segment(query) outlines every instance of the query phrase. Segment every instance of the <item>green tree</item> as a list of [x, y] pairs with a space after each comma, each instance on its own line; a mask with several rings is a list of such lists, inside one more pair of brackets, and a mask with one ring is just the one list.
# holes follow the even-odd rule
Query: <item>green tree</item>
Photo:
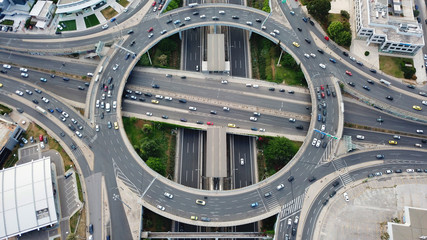
[[350, 14], [346, 11], [345, 10], [341, 10], [340, 12], [341, 16], [342, 16], [347, 19], [351, 18], [350, 17]]
[[343, 25], [342, 23], [338, 21], [333, 21], [329, 26], [327, 30], [331, 38], [334, 40], [338, 37], [339, 33], [343, 30]]
[[147, 159], [150, 157], [162, 157], [164, 153], [164, 152], [161, 146], [163, 145], [161, 143], [163, 139], [155, 138], [148, 138], [148, 137], [144, 139], [143, 140], [140, 147], [140, 151], [143, 159]]
[[335, 40], [337, 43], [338, 44], [342, 46], [350, 46], [351, 44], [351, 33], [346, 31], [341, 31], [343, 32], [340, 32], [338, 36]]
[[405, 67], [402, 69], [404, 73], [404, 78], [409, 79], [411, 79], [414, 74], [415, 74], [416, 70], [414, 67]]
[[264, 155], [268, 164], [270, 168], [277, 168], [281, 166], [283, 166], [287, 164], [289, 160], [291, 160], [298, 150], [298, 148], [293, 142], [286, 138], [282, 137], [278, 137], [270, 140], [268, 144], [264, 150]]
[[163, 176], [165, 175], [166, 170], [166, 166], [164, 162], [161, 158], [151, 157], [150, 156], [146, 162], [147, 166], [151, 167], [150, 168]]
[[328, 15], [329, 10], [331, 9], [331, 5], [329, 0], [310, 0], [307, 5], [307, 9], [309, 13], [310, 14], [317, 19], [322, 20], [324, 20]]
[[262, 11], [264, 11], [270, 13], [271, 11], [269, 4], [269, 0], [264, 0], [263, 5]]

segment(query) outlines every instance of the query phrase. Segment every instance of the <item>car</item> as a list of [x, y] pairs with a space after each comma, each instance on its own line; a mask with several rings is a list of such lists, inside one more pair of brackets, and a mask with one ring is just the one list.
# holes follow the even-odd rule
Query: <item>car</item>
[[359, 61], [356, 61], [357, 64], [361, 66], [363, 66], [363, 63]]
[[196, 216], [191, 216], [190, 219], [193, 220], [197, 221], [198, 219], [198, 217]]
[[7, 74], [7, 70], [1, 69], [0, 72], [4, 74]]
[[240, 161], [240, 165], [242, 165], [242, 167], [245, 163], [245, 162], [244, 158], [241, 158]]
[[251, 204], [252, 209], [253, 208], [257, 208], [259, 205], [259, 203], [257, 202], [255, 202]]
[[298, 31], [300, 31], [301, 33], [302, 29], [301, 28], [297, 27]]
[[414, 146], [417, 147], [421, 148], [423, 146], [421, 144], [417, 143], [415, 143]]
[[306, 19], [308, 18], [303, 17], [302, 20], [305, 22], [309, 21]]
[[172, 197], [174, 196], [170, 193], [166, 192], [164, 192], [164, 196], [170, 199], [174, 198]]
[[105, 118], [104, 117], [104, 112], [102, 112], [100, 116], [101, 119]]
[[73, 118], [71, 118], [71, 122], [75, 124], [79, 123]]
[[31, 101], [36, 104], [40, 103], [37, 101], [39, 100], [34, 99]]
[[161, 95], [155, 95], [155, 98], [158, 99], [162, 99], [165, 98]]
[[231, 128], [236, 128], [236, 125], [231, 123], [230, 124], [229, 122], [227, 126]]
[[423, 105], [427, 105], [427, 101], [425, 100], [423, 100], [422, 103]]
[[423, 134], [423, 130], [418, 129], [417, 128], [416, 133]]
[[108, 128], [111, 129], [112, 128], [112, 124], [109, 120], [107, 123]]
[[370, 89], [367, 85], [363, 85], [363, 89], [368, 90], [366, 91], [370, 91]]
[[406, 86], [411, 89], [415, 89], [415, 86], [410, 84]]
[[210, 114], [216, 115], [217, 113], [217, 111], [212, 110], [211, 109]]
[[289, 118], [289, 122], [293, 122], [292, 123], [296, 122], [296, 119], [294, 118]]
[[395, 139], [399, 139], [400, 141], [401, 136], [397, 135], [394, 135], [393, 138]]
[[255, 127], [252, 127], [251, 130], [253, 131], [257, 131], [259, 130]]
[[352, 76], [352, 73], [350, 71], [346, 70], [345, 73], [350, 76]]
[[190, 106], [189, 109], [191, 111], [197, 111], [197, 108], [195, 107]]
[[322, 49], [318, 49], [317, 51], [322, 54], [324, 54], [324, 51]]
[[317, 149], [319, 146], [320, 148], [321, 142], [320, 138], [319, 141], [318, 139], [316, 145]]
[[414, 173], [415, 172], [414, 169], [406, 169], [406, 172], [409, 173]]
[[110, 22], [112, 22], [116, 21], [116, 18], [114, 17], [110, 19]]
[[275, 88], [271, 87], [267, 90], [271, 91], [275, 91]]
[[157, 89], [161, 88], [160, 87], [158, 84], [152, 84], [152, 88]]
[[113, 67], [113, 71], [116, 71], [118, 69], [119, 65], [120, 64], [115, 64]]
[[163, 120], [164, 119], [168, 119], [168, 116], [166, 115], [162, 115]]
[[150, 112], [146, 112], [146, 116], [151, 116], [154, 115]]
[[391, 145], [397, 145], [397, 141], [391, 140], [390, 139], [388, 143]]
[[205, 19], [206, 17], [206, 15], [200, 15], [200, 16], [201, 19]]
[[340, 185], [339, 181], [335, 181], [334, 183], [333, 181], [333, 185], [332, 183], [333, 187], [335, 187], [339, 186], [339, 183]]
[[160, 205], [157, 205], [157, 208], [162, 211], [166, 210], [165, 209], [165, 207]]
[[288, 90], [289, 95], [290, 94], [294, 94], [296, 92], [293, 90]]
[[373, 85], [374, 83], [374, 81], [370, 79], [367, 79], [367, 81], [368, 83]]
[[413, 105], [413, 109], [419, 111], [421, 111], [423, 109], [419, 106], [415, 105]]
[[102, 30], [108, 29], [109, 25], [108, 24], [104, 24], [102, 27]]
[[258, 119], [255, 117], [250, 117], [250, 121], [256, 122]]
[[151, 33], [148, 35], [148, 38], [154, 37], [152, 36], [155, 34]]
[[293, 219], [289, 218], [287, 224], [289, 226], [293, 225], [292, 224], [292, 220]]
[[118, 122], [114, 122], [114, 129], [118, 130], [119, 126], [118, 128]]
[[34, 94], [33, 93], [33, 92], [29, 90], [25, 90], [26, 93], [30, 95]]
[[309, 178], [308, 179], [309, 182], [314, 182], [316, 179], [317, 178], [313, 176]]
[[349, 197], [346, 191], [345, 193], [344, 191], [343, 196], [346, 202], [350, 201], [349, 200]]
[[291, 16], [292, 15], [295, 15], [295, 12], [294, 11], [290, 11]]
[[209, 219], [211, 218], [206, 217], [201, 217], [201, 221], [208, 222], [212, 221]]
[[423, 96], [427, 96], [427, 93], [425, 92], [419, 92], [419, 95]]
[[228, 84], [228, 81], [227, 80], [223, 80], [222, 79], [221, 84]]
[[329, 41], [329, 37], [328, 36], [324, 36], [324, 39], [328, 41]]
[[28, 73], [21, 73], [21, 76], [25, 78], [28, 78], [29, 74], [28, 76]]
[[195, 11], [191, 14], [195, 15], [199, 15], [199, 12], [197, 11]]
[[389, 95], [385, 97], [387, 98], [385, 99], [392, 101], [393, 99], [393, 97]]
[[96, 131], [97, 132], [101, 131], [100, 130], [98, 123], [95, 127]]
[[67, 77], [63, 77], [64, 82], [65, 81], [69, 81], [70, 79]]
[[49, 99], [48, 99], [44, 97], [40, 98], [46, 103], [49, 103]]
[[19, 113], [23, 113], [24, 111], [24, 110], [20, 108], [16, 108], [16, 109]]
[[211, 122], [207, 122], [207, 125], [215, 125]]
[[355, 83], [351, 82], [348, 82], [348, 86], [349, 85], [353, 87], [355, 87]]
[[378, 176], [382, 176], [382, 172], [377, 172], [373, 175]]
[[296, 47], [300, 47], [300, 44], [296, 43], [298, 42], [293, 42], [293, 45]]
[[159, 101], [157, 100], [151, 100], [151, 103], [155, 104], [159, 104]]
[[11, 65], [5, 64], [3, 64], [3, 68], [10, 69], [11, 69]]
[[196, 199], [195, 203], [196, 201], [196, 204], [204, 206], [206, 205], [206, 202], [205, 201], [200, 199]]
[[264, 194], [264, 197], [267, 198], [271, 196], [273, 194], [270, 192], [268, 192]]
[[23, 92], [18, 90], [16, 90], [15, 93], [20, 96], [23, 96]]
[[128, 31], [127, 34], [133, 34], [134, 32], [132, 29]]
[[294, 181], [294, 177], [293, 176], [289, 176], [291, 177], [288, 177], [288, 182], [293, 182]]
[[262, 115], [258, 112], [253, 112], [254, 117], [255, 116], [259, 116], [258, 117]]
[[310, 40], [307, 38], [303, 39], [309, 44], [311, 44], [311, 40]]
[[203, 124], [203, 122], [201, 121], [196, 121], [196, 124]]
[[321, 63], [320, 62], [319, 66], [324, 69], [326, 68], [325, 64]]
[[69, 114], [64, 111], [61, 112], [64, 117], [68, 118], [69, 116]]
[[377, 154], [376, 157], [378, 159], [384, 159], [384, 155], [382, 154]]
[[329, 58], [329, 61], [334, 63], [338, 62], [333, 58]]
[[305, 128], [301, 125], [297, 125], [299, 126], [294, 127], [299, 130], [303, 130]]
[[317, 138], [314, 138], [312, 142], [312, 146], [315, 146], [317, 142]]
[[167, 30], [163, 30], [159, 33], [162, 35], [163, 35], [168, 32], [167, 31]]
[[75, 132], [78, 137], [81, 138], [82, 138], [82, 134], [78, 131]]
[[276, 188], [276, 190], [280, 191], [280, 190], [284, 188], [284, 184], [279, 184]]
[[270, 35], [274, 37], [277, 35], [273, 32], [270, 32]]

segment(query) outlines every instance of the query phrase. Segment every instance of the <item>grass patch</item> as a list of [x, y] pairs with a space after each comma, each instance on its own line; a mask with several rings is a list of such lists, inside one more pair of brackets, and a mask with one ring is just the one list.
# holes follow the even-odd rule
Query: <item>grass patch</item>
[[[59, 24], [63, 23], [67, 26], [61, 31], [73, 31], [77, 30], [76, 25], [76, 21], [74, 20], [68, 20], [66, 21], [61, 21]], [[60, 30], [58, 29], [57, 29], [58, 31]]]
[[17, 144], [12, 151], [8, 157], [4, 162], [1, 167], [2, 168], [7, 168], [12, 167], [17, 163], [18, 159], [18, 148], [20, 147], [19, 144]]
[[123, 117], [123, 124], [129, 140], [136, 151], [143, 160], [155, 171], [164, 176], [173, 178], [174, 174], [175, 142], [176, 138], [173, 132], [179, 127], [176, 125], [157, 122], [152, 122], [134, 118]]
[[0, 114], [2, 115], [6, 113], [9, 114], [12, 112], [12, 109], [8, 107], [1, 104], [0, 105]]
[[87, 28], [89, 28], [93, 26], [95, 26], [99, 24], [100, 24], [100, 23], [95, 14], [94, 14], [84, 17], [85, 24]]
[[253, 78], [260, 79], [278, 83], [285, 83], [289, 85], [307, 86], [305, 78], [299, 66], [290, 54], [283, 52], [279, 66], [277, 64], [281, 51], [280, 47], [267, 39], [257, 34], [253, 34], [250, 41], [252, 57], [252, 66]]
[[405, 64], [406, 63], [411, 63], [413, 66], [413, 62], [412, 59], [393, 57], [380, 55], [379, 57], [380, 69], [381, 70], [387, 74], [391, 75], [398, 78], [402, 78], [404, 77], [404, 73], [402, 70], [401, 66]]
[[101, 10], [101, 12], [106, 19], [108, 20], [112, 18], [118, 14], [118, 12], [114, 10], [111, 6], [106, 7], [105, 9]]
[[183, 1], [181, 0], [171, 0], [168, 5], [165, 11], [165, 12], [170, 11], [174, 9], [176, 9], [183, 6]]
[[13, 20], [6, 19], [2, 21], [1, 24], [3, 25], [12, 26], [14, 24], [14, 20]]
[[167, 38], [162, 40], [156, 45], [151, 49], [150, 48], [149, 52], [153, 65], [150, 64], [147, 54], [143, 55], [138, 63], [139, 66], [152, 66], [160, 68], [179, 69], [180, 65], [181, 47], [180, 49], [181, 41], [179, 38], [178, 33]]
[[117, 0], [115, 1], [121, 5], [121, 6], [126, 7], [129, 5], [129, 1], [125, 0]]
[[[70, 219], [70, 229], [71, 233], [76, 233], [77, 236], [79, 236], [75, 239], [86, 239], [86, 215], [85, 206], [83, 206], [81, 210], [75, 213]], [[78, 226], [77, 224], [78, 222]]]

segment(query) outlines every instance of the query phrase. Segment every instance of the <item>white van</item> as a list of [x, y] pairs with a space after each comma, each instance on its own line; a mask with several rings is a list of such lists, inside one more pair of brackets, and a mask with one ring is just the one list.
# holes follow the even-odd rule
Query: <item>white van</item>
[[100, 69], [99, 69], [98, 73], [101, 73], [103, 69], [103, 67], [102, 65]]
[[110, 103], [106, 103], [106, 112], [110, 112]]
[[97, 75], [95, 79], [95, 82], [98, 82], [99, 80], [99, 75]]

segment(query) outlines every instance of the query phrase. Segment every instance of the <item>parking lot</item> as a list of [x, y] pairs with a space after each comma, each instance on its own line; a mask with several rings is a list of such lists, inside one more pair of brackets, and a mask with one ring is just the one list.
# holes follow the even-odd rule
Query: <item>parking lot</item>
[[[427, 194], [427, 177], [423, 175], [413, 175], [407, 176], [385, 177], [368, 181], [346, 191], [348, 192], [350, 201], [345, 203], [341, 190], [334, 198], [330, 199], [329, 204], [322, 211], [328, 210], [321, 220], [322, 224], [317, 224], [316, 228], [320, 228], [320, 233], [317, 238], [327, 240], [350, 239], [355, 240], [359, 239], [368, 240], [376, 240], [381, 238], [381, 225], [394, 218], [402, 219], [404, 206], [409, 206], [423, 208], [427, 208], [427, 201], [425, 197]], [[383, 231], [387, 231], [384, 226]]]

